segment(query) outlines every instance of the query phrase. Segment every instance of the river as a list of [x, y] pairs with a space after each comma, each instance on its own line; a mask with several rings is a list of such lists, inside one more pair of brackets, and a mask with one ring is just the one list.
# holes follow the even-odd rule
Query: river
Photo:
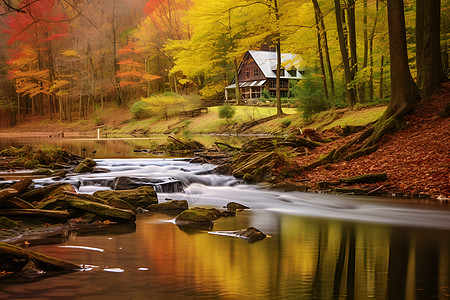
[[[80, 193], [91, 193], [100, 189], [108, 189], [113, 178], [121, 176], [157, 178], [169, 181], [177, 180], [183, 182], [184, 192], [158, 194], [159, 201], [186, 199], [191, 206], [203, 206], [221, 208], [232, 200], [248, 206], [251, 210], [240, 212], [236, 217], [222, 218], [215, 222], [213, 231], [235, 230], [253, 226], [271, 236], [252, 245], [240, 239], [203, 232], [184, 232], [173, 223], [173, 217], [160, 214], [147, 213], [139, 215], [135, 226], [123, 225], [54, 237], [52, 244], [31, 246], [32, 250], [85, 265], [87, 270], [28, 282], [12, 283], [0, 282], [0, 299], [263, 299], [387, 299], [448, 299], [450, 279], [450, 211], [446, 208], [433, 208], [389, 198], [381, 198], [270, 191], [246, 184], [233, 177], [207, 174], [215, 166], [192, 164], [183, 159], [141, 157], [132, 159], [96, 158], [97, 164], [112, 171], [108, 173], [70, 176], [64, 180], [75, 185]], [[40, 186], [56, 181], [47, 177], [34, 180]]]

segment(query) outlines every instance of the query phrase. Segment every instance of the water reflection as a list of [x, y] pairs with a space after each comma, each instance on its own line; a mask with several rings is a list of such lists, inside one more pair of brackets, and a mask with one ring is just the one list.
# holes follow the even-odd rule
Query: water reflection
[[[171, 217], [147, 214], [138, 219], [136, 231], [130, 234], [93, 236], [72, 236], [65, 245], [101, 248], [105, 252], [91, 251], [82, 248], [61, 248], [56, 245], [44, 245], [33, 248], [48, 254], [80, 263], [97, 266], [92, 271], [65, 275], [55, 278], [46, 278], [39, 282], [21, 284], [19, 288], [13, 285], [2, 287], [0, 297], [48, 297], [52, 295], [64, 295], [70, 291], [74, 298], [94, 299], [96, 294], [113, 299], [141, 299], [156, 298], [167, 299], [200, 297], [223, 299], [367, 299], [444, 299], [448, 297], [449, 273], [450, 268], [448, 231], [434, 231], [369, 224], [331, 221], [278, 214], [271, 215], [271, 238], [252, 244], [238, 239], [199, 232], [195, 234], [186, 234], [169, 221]], [[256, 225], [258, 212], [245, 212], [234, 218], [225, 218], [217, 221], [214, 230], [230, 230]], [[104, 269], [124, 271], [120, 273], [105, 272]]]
[[[78, 155], [85, 157], [102, 158], [124, 158], [161, 157], [161, 155], [146, 153], [133, 152], [134, 150], [147, 149], [153, 149], [157, 145], [165, 143], [167, 139], [167, 135], [156, 135], [146, 138], [110, 138], [106, 139], [80, 138], [59, 138], [37, 137], [0, 137], [0, 151], [8, 146], [29, 145], [33, 145], [48, 144], [67, 149]], [[227, 136], [205, 135], [195, 135], [191, 137], [208, 147], [213, 146], [215, 141], [224, 142], [234, 146], [239, 146], [251, 137], [239, 136]]]

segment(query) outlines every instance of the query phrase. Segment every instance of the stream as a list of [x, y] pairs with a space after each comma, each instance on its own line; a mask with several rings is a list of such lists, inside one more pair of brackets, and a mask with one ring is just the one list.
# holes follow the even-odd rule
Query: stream
[[[245, 184], [234, 177], [210, 174], [215, 165], [190, 164], [187, 159], [159, 158], [105, 158], [96, 160], [99, 166], [112, 172], [69, 176], [63, 180], [75, 186], [80, 193], [91, 193], [103, 189], [109, 189], [114, 178], [121, 176], [157, 179], [166, 184], [156, 188], [159, 200], [187, 200], [190, 206], [216, 207], [220, 209], [230, 201], [238, 202], [252, 208], [238, 213], [237, 217], [223, 218], [215, 221], [213, 231], [236, 230], [253, 226], [271, 236], [252, 245], [242, 239], [211, 234], [207, 232], [184, 232], [175, 225], [171, 216], [153, 213], [139, 214], [135, 226], [120, 225], [55, 237], [52, 243], [34, 246], [29, 249], [86, 266], [86, 270], [32, 281], [14, 282], [0, 282], [0, 299], [240, 299], [405, 299], [448, 299], [450, 292], [450, 210], [446, 207], [429, 207], [392, 198], [383, 198], [272, 191]], [[33, 180], [38, 186], [58, 182], [52, 178], [41, 178]]]

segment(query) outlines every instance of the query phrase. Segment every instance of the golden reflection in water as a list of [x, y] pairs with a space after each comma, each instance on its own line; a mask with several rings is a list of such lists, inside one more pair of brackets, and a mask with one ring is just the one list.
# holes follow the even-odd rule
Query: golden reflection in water
[[[284, 216], [276, 220], [279, 232], [270, 238], [253, 244], [234, 238], [211, 235], [204, 233], [188, 234], [179, 230], [174, 231], [170, 224], [158, 228], [158, 234], [146, 234], [146, 242], [152, 249], [149, 259], [158, 270], [158, 274], [172, 275], [171, 282], [178, 281], [179, 286], [188, 283], [199, 292], [209, 290], [212, 286], [223, 296], [246, 295], [252, 298], [264, 297], [279, 298], [299, 296], [303, 298], [334, 299], [346, 298], [359, 299], [385, 299], [389, 295], [409, 299], [416, 293], [415, 289], [422, 284], [424, 290], [430, 289], [430, 284], [422, 279], [417, 283], [417, 263], [430, 267], [430, 262], [420, 261], [429, 257], [417, 257], [417, 251], [421, 246], [416, 244], [417, 236], [404, 234], [398, 237], [391, 234], [391, 228], [382, 226], [358, 225], [339, 222], [324, 222], [295, 217]], [[449, 278], [448, 243], [443, 243], [433, 250], [425, 249], [421, 251], [428, 255], [437, 254], [436, 258], [430, 258], [441, 263], [441, 267], [435, 270], [428, 271], [433, 285], [440, 286], [435, 292], [442, 297], [449, 291], [444, 282]], [[403, 281], [391, 276], [403, 276]], [[220, 227], [219, 220], [215, 227]], [[397, 248], [391, 249], [393, 243]], [[243, 229], [246, 224], [240, 224]], [[403, 243], [399, 248], [398, 242]]]

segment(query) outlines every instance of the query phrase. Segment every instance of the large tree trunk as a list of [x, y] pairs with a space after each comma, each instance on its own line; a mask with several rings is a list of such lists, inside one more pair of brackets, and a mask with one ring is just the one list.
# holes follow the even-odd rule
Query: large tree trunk
[[346, 43], [344, 35], [343, 27], [342, 22], [341, 7], [340, 0], [334, 0], [335, 4], [336, 20], [338, 37], [339, 41], [340, 49], [343, 62], [345, 78], [346, 89], [346, 93], [347, 99], [349, 106], [355, 106], [355, 94], [354, 89], [349, 85], [353, 79], [352, 74], [350, 69], [349, 60]]
[[347, 9], [348, 15], [349, 40], [349, 41], [351, 61], [350, 72], [351, 72], [352, 80], [355, 78], [356, 74], [358, 71], [357, 55], [356, 32], [355, 8], [355, 0], [348, 0], [348, 5]]
[[[276, 41], [277, 60], [276, 79], [276, 87], [277, 115], [282, 115], [283, 113], [281, 105], [281, 94], [280, 89], [281, 65], [281, 43], [280, 32], [276, 33], [278, 34]], [[274, 0], [275, 15], [278, 28], [279, 28], [279, 17], [278, 0]]]
[[445, 82], [445, 76], [442, 68], [442, 64], [440, 46], [440, 1], [417, 0], [416, 15], [416, 49], [417, 71], [417, 83], [423, 90], [427, 96], [437, 89], [444, 80]]

